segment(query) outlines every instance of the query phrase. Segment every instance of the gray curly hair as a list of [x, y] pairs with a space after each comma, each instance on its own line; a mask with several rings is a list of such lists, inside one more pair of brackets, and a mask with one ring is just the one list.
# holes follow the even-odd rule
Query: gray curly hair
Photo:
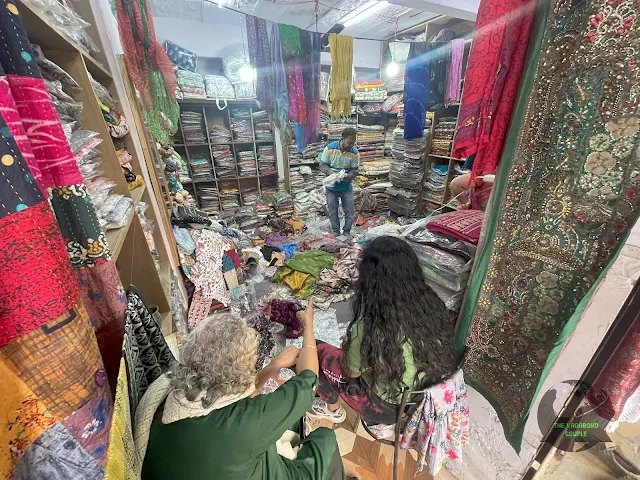
[[200, 396], [202, 392], [206, 392], [202, 400], [202, 408], [209, 408], [219, 397], [243, 393], [256, 381], [256, 365], [259, 340], [258, 333], [239, 318], [229, 313], [218, 313], [204, 320], [185, 338], [181, 346], [181, 361], [174, 366], [169, 376], [173, 388], [183, 393], [187, 400], [194, 401]]

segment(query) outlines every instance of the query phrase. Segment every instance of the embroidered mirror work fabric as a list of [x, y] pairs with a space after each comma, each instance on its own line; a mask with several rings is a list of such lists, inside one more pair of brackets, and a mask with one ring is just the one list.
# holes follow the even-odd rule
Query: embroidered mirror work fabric
[[526, 419], [538, 386], [578, 321], [571, 315], [617, 250], [638, 217], [640, 198], [640, 67], [640, 35], [636, 16], [639, 4], [630, 0], [599, 0], [579, 1], [558, 0], [540, 3], [527, 68], [495, 186], [494, 201], [484, 243], [471, 283], [467, 301], [459, 321], [456, 342], [458, 353], [468, 346], [465, 374], [469, 384], [485, 395], [497, 410], [509, 441], [518, 451]]

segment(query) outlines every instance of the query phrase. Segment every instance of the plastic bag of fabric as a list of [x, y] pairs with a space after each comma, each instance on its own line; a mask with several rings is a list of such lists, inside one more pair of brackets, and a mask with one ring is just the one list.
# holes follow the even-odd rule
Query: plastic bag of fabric
[[194, 53], [166, 39], [164, 46], [168, 56], [173, 65], [175, 65], [183, 69], [195, 72], [197, 69], [197, 62], [198, 56]]
[[231, 82], [226, 77], [219, 75], [207, 75], [204, 79], [207, 97], [225, 99], [232, 99], [236, 98], [235, 90]]
[[223, 68], [225, 76], [232, 84], [245, 82], [240, 73], [240, 69], [244, 66], [250, 64], [249, 58], [242, 52], [238, 52], [227, 56], [223, 58]]
[[125, 226], [127, 222], [128, 216], [133, 207], [133, 200], [129, 197], [122, 197], [105, 218], [106, 222], [106, 230], [121, 228]]
[[251, 99], [256, 98], [256, 87], [254, 82], [235, 82], [233, 86], [235, 94], [235, 98], [240, 99]]
[[426, 278], [426, 282], [443, 302], [448, 310], [455, 312], [459, 312], [461, 308], [461, 304], [464, 296], [464, 290], [457, 292], [446, 288], [430, 279]]

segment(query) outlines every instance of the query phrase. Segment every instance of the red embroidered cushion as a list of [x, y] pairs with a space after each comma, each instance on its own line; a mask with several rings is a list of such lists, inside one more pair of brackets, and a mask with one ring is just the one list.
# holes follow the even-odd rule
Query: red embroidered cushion
[[428, 223], [426, 227], [429, 231], [442, 233], [457, 239], [468, 242], [473, 244], [477, 244], [479, 238], [483, 220], [484, 212], [476, 210], [464, 210], [440, 217]]

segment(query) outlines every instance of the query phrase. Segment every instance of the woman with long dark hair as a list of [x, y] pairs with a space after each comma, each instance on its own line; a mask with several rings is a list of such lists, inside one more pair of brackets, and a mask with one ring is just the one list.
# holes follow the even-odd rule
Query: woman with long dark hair
[[354, 301], [352, 318], [341, 350], [328, 344], [318, 343], [318, 353], [320, 361], [319, 386], [311, 415], [337, 423], [343, 422], [347, 414], [338, 403], [339, 397], [368, 422], [395, 424], [397, 408], [404, 388], [419, 389], [427, 387], [454, 372], [454, 363], [452, 345], [454, 328], [444, 304], [426, 283], [416, 255], [409, 245], [400, 238], [384, 236], [371, 241], [364, 249]]

